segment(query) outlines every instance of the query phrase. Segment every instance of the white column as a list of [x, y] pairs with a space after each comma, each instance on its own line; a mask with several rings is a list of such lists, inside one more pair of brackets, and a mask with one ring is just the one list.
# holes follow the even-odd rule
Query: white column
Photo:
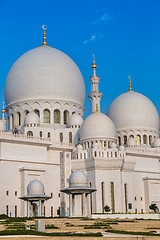
[[51, 108], [50, 110], [50, 123], [53, 124], [54, 122], [54, 112]]
[[85, 197], [85, 193], [82, 194], [83, 200], [83, 216], [86, 216], [86, 206]]
[[63, 116], [63, 111], [64, 110], [60, 109], [60, 125], [64, 125]]
[[90, 215], [88, 213], [88, 196], [87, 198], [88, 194], [85, 194], [85, 207], [86, 211], [85, 216], [86, 216]]
[[38, 205], [37, 203], [38, 210], [37, 208], [38, 216], [39, 218], [40, 214], [40, 200], [38, 200]]
[[32, 217], [31, 204], [31, 202], [29, 202], [29, 217]]
[[27, 219], [29, 217], [28, 214], [28, 205], [29, 205], [27, 200]]
[[45, 217], [44, 216], [44, 202], [45, 201], [41, 202], [41, 216]]
[[41, 209], [42, 205], [41, 204], [41, 200], [39, 200], [39, 216], [42, 216], [42, 212]]
[[72, 206], [73, 208], [72, 203], [72, 194], [70, 192], [69, 197], [69, 215], [71, 218], [72, 214]]
[[87, 216], [91, 216], [91, 194], [87, 194]]
[[40, 125], [43, 124], [43, 109], [39, 109], [40, 113]]

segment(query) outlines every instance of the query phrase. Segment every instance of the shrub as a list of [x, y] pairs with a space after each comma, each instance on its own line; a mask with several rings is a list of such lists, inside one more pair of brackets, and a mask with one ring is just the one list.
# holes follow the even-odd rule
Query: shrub
[[105, 212], [110, 212], [110, 208], [107, 204], [104, 208]]
[[158, 213], [158, 208], [156, 204], [151, 204], [149, 207], [149, 209], [155, 211], [153, 212]]

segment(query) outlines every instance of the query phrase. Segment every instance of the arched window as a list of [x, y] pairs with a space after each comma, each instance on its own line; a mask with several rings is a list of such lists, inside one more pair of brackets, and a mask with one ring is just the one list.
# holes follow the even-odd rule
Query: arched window
[[130, 135], [129, 138], [134, 138], [134, 136], [132, 135]]
[[21, 124], [21, 116], [20, 112], [17, 112], [16, 115], [16, 126], [20, 126]]
[[145, 144], [146, 146], [147, 142], [147, 136], [145, 135], [143, 135], [143, 144]]
[[97, 156], [97, 152], [95, 150], [94, 155], [96, 158]]
[[124, 145], [126, 145], [127, 141], [127, 136], [125, 134], [123, 138], [124, 138]]
[[72, 132], [69, 132], [69, 143], [72, 143]]
[[50, 111], [47, 109], [46, 108], [43, 112], [43, 123], [50, 123]]
[[54, 109], [54, 123], [59, 124], [60, 122], [60, 110], [56, 109], [55, 111]]
[[118, 137], [118, 143], [120, 147], [121, 145], [121, 137]]
[[42, 131], [40, 131], [40, 138], [42, 138]]
[[124, 186], [125, 200], [125, 211], [127, 214], [128, 210], [128, 203], [127, 190], [127, 184], [125, 182]]
[[102, 148], [102, 141], [99, 142], [99, 147]]
[[152, 142], [152, 136], [150, 134], [149, 139], [149, 143], [151, 146]]
[[114, 184], [112, 181], [110, 186], [111, 188], [111, 210], [113, 214], [115, 211], [115, 205], [114, 192]]
[[23, 116], [24, 114], [24, 120], [26, 116], [29, 112], [28, 110], [25, 110]]
[[140, 145], [141, 143], [141, 136], [139, 135], [137, 135], [136, 138], [137, 145]]
[[102, 201], [102, 213], [104, 213], [104, 182], [101, 182], [101, 187]]
[[64, 124], [67, 125], [68, 124], [69, 114], [69, 113], [66, 109], [63, 114], [63, 116]]
[[104, 148], [106, 148], [106, 141], [104, 141]]
[[61, 131], [60, 136], [60, 141], [62, 144], [63, 140], [63, 133]]
[[8, 131], [10, 128], [10, 122], [9, 117], [8, 115], [7, 119]]
[[13, 129], [14, 127], [14, 116], [15, 115], [11, 114], [10, 119], [10, 129]]
[[40, 118], [40, 111], [37, 109], [35, 109], [34, 111]]
[[[92, 210], [92, 194], [90, 194], [90, 206], [91, 210], [90, 208], [91, 215], [93, 211]], [[92, 187], [92, 183], [90, 181], [89, 186]]]
[[33, 132], [32, 131], [28, 131], [27, 134], [27, 136], [32, 137], [33, 137]]
[[48, 132], [48, 138], [50, 138], [50, 132]]

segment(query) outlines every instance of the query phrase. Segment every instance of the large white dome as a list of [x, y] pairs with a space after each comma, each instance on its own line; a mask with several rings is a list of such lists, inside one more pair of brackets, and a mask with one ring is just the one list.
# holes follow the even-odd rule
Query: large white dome
[[99, 112], [95, 112], [88, 116], [84, 121], [81, 128], [80, 129], [80, 141], [88, 140], [107, 139], [116, 140], [117, 138], [117, 132], [115, 127], [112, 121], [109, 117], [104, 114]]
[[60, 51], [52, 47], [42, 46], [29, 51], [20, 57], [14, 64], [10, 70], [7, 77], [5, 87], [5, 95], [6, 105], [8, 106], [11, 104], [31, 100], [35, 101], [38, 100], [62, 100], [72, 102], [77, 104], [84, 105], [85, 95], [85, 87], [83, 78], [81, 73], [79, 69], [75, 63], [67, 55]]
[[107, 115], [111, 118], [115, 125], [117, 129], [117, 130], [126, 129], [139, 129], [154, 130], [158, 131], [159, 127], [159, 116], [157, 111], [154, 105], [148, 98], [141, 94], [136, 92], [131, 91], [123, 94], [116, 98], [111, 104], [107, 112]]

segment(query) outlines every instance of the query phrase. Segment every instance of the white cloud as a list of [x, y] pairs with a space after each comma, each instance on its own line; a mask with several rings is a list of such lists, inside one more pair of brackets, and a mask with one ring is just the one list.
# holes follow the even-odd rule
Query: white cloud
[[95, 35], [91, 35], [89, 39], [88, 39], [83, 42], [85, 44], [89, 44], [87, 43], [95, 41], [101, 38], [103, 38], [103, 34], [97, 34], [99, 35], [93, 34]]
[[112, 18], [113, 20], [113, 16], [111, 16], [109, 12], [108, 12], [104, 14], [99, 18], [94, 21], [90, 22], [93, 24], [97, 24], [103, 22], [107, 22], [111, 20]]

